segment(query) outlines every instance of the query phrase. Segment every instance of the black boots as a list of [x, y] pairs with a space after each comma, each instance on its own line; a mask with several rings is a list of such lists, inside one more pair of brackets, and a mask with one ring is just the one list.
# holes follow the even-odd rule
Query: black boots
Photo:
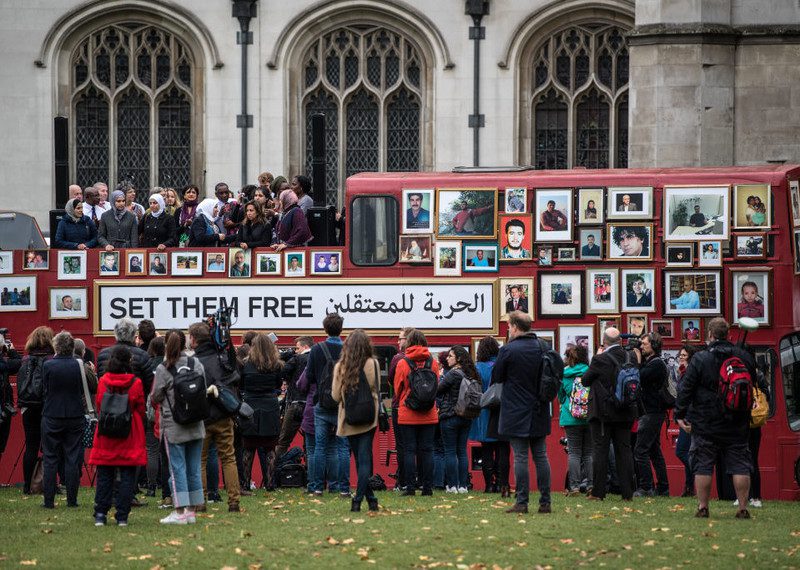
[[378, 503], [378, 499], [375, 497], [371, 498], [368, 498], [367, 500], [369, 507], [369, 511], [377, 512], [379, 510]]
[[[367, 498], [369, 510], [375, 512], [379, 510], [378, 502], [378, 498], [372, 497], [374, 498]], [[351, 512], [361, 512], [361, 500], [352, 499], [351, 504]]]

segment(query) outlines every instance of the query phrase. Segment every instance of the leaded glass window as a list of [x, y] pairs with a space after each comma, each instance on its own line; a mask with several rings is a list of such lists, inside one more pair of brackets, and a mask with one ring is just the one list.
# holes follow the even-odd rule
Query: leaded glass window
[[420, 141], [425, 83], [424, 61], [417, 46], [404, 35], [382, 27], [363, 25], [338, 28], [317, 39], [307, 50], [303, 59], [302, 91], [305, 126], [305, 171], [311, 176], [311, 140], [310, 117], [317, 112], [325, 114], [327, 174], [327, 204], [338, 205], [346, 177], [364, 171], [411, 171], [419, 169], [421, 162], [421, 146]]

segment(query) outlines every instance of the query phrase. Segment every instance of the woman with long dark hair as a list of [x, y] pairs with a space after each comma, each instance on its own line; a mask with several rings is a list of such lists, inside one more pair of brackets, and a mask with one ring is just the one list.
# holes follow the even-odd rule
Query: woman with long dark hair
[[200, 191], [196, 185], [190, 184], [183, 191], [183, 201], [178, 206], [174, 214], [176, 222], [177, 232], [177, 241], [179, 245], [184, 245], [189, 242], [191, 231], [191, 227], [195, 217], [198, 204]]
[[[569, 485], [565, 492], [566, 496], [578, 496], [582, 492], [592, 492], [592, 439], [588, 419], [588, 390], [580, 384], [578, 390], [573, 390], [576, 384], [588, 369], [589, 362], [587, 347], [574, 345], [567, 348], [565, 362], [566, 366], [558, 393], [558, 399], [561, 405], [559, 421], [561, 427], [565, 429], [567, 440]], [[582, 402], [581, 394], [585, 394], [585, 411], [581, 405], [575, 406]], [[573, 392], [576, 400], [581, 402], [572, 402]], [[581, 484], [586, 479], [586, 485]]]
[[247, 203], [244, 208], [245, 212], [244, 219], [240, 226], [238, 235], [234, 243], [239, 243], [239, 247], [243, 249], [262, 247], [270, 245], [272, 238], [272, 224], [266, 219], [264, 209], [260, 202], [252, 201]]
[[[676, 456], [684, 466], [685, 474], [685, 486], [681, 497], [691, 497], [695, 495], [694, 482], [694, 475], [691, 467], [689, 453], [691, 445], [692, 435], [680, 429], [678, 433], [675, 449]], [[678, 360], [676, 388], [680, 391], [681, 382], [690, 361], [694, 354], [699, 351], [702, 346], [685, 343], [678, 352]]]

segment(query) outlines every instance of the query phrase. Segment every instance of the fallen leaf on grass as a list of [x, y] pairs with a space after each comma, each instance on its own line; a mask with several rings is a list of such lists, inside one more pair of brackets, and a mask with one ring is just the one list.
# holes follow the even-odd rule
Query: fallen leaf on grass
[[20, 561], [20, 564], [23, 565], [29, 566], [33, 566], [37, 565], [37, 559], [33, 559], [31, 560], [24, 560]]
[[182, 546], [182, 541], [175, 539], [168, 541], [168, 544], [172, 546]]
[[791, 536], [796, 537], [800, 537], [800, 530], [795, 530], [797, 531], [791, 531], [790, 534]]
[[560, 542], [563, 544], [573, 544], [574, 542], [574, 540], [570, 538], [566, 538], [564, 539], [560, 539]]
[[51, 534], [53, 533], [53, 529], [48, 528], [46, 529], [41, 529], [41, 532], [44, 534]]
[[741, 552], [738, 552], [736, 556], [741, 559], [745, 558], [746, 557], [745, 553]]
[[112, 548], [113, 544], [114, 543], [106, 542], [103, 548], [103, 552], [106, 553], [110, 553], [112, 552]]
[[353, 519], [352, 522], [354, 524], [363, 524], [365, 523], [365, 519]]
[[351, 544], [355, 542], [355, 539], [351, 538], [347, 538], [342, 541], [341, 544], [346, 545], [347, 545]]
[[339, 543], [339, 541], [338, 540], [334, 538], [329, 536], [326, 540], [329, 544], [334, 545], [338, 545]]
[[711, 546], [712, 550], [719, 550], [719, 545], [715, 544], [714, 544]]
[[654, 527], [656, 528], [651, 528], [651, 532], [658, 532], [656, 531], [666, 532], [670, 531], [670, 529], [666, 527]]
[[248, 565], [248, 570], [261, 570], [263, 566], [261, 564], [253, 563]]
[[199, 545], [196, 546], [197, 550], [202, 553], [203, 551], [204, 553], [205, 549], [203, 546]]
[[654, 546], [655, 544], [655, 540], [648, 540], [643, 543], [643, 546]]

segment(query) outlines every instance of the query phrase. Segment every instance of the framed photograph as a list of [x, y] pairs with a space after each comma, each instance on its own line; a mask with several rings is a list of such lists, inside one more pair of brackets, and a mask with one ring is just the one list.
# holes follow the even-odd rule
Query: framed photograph
[[722, 243], [717, 240], [706, 240], [697, 242], [698, 248], [698, 252], [697, 263], [698, 267], [721, 267], [722, 265], [723, 252]]
[[719, 316], [722, 311], [722, 284], [719, 271], [664, 271], [664, 315], [690, 315], [695, 316], [706, 315]]
[[434, 276], [461, 276], [461, 242], [450, 240], [440, 241], [438, 240], [434, 242]]
[[621, 315], [618, 314], [614, 315], [602, 315], [597, 317], [597, 333], [598, 343], [602, 340], [602, 336], [605, 330], [610, 327], [614, 327], [621, 331], [620, 321], [621, 323]]
[[662, 217], [664, 228], [664, 241], [697, 241], [703, 239], [717, 239], [724, 240], [729, 238], [730, 202], [730, 186], [725, 185], [717, 186], [665, 186], [663, 194], [664, 198]]
[[434, 190], [432, 189], [402, 189], [403, 208], [401, 233], [425, 233], [430, 234], [433, 232]]
[[228, 253], [229, 260], [228, 277], [233, 278], [246, 278], [251, 276], [251, 250], [246, 250], [239, 248], [229, 248]]
[[[478, 347], [480, 343], [485, 337], [471, 337], [471, 354], [473, 359], [476, 360], [477, 358]], [[505, 338], [499, 337], [494, 337], [500, 347], [502, 347], [505, 343]]]
[[766, 259], [767, 255], [767, 234], [764, 232], [751, 232], [747, 233], [737, 233], [733, 235], [734, 247], [734, 257], [737, 259]]
[[311, 251], [310, 275], [342, 275], [341, 260], [341, 251], [334, 250], [332, 251]]
[[772, 270], [768, 268], [740, 269], [730, 272], [731, 278], [731, 291], [730, 295], [732, 304], [731, 318], [731, 324], [738, 324], [741, 318], [748, 317], [755, 319], [762, 326], [770, 326], [772, 322], [772, 301], [773, 295]]
[[439, 354], [443, 352], [447, 354], [452, 346], [429, 346], [428, 348], [431, 355], [434, 359], [437, 359]]
[[537, 272], [538, 282], [538, 289], [540, 297], [537, 308], [539, 318], [559, 318], [582, 317], [584, 313], [582, 299], [584, 272], [549, 272], [545, 273]]
[[607, 260], [628, 261], [634, 260], [648, 261], [653, 259], [653, 223], [608, 223], [607, 228]]
[[793, 226], [794, 227], [800, 226], [800, 181], [794, 180], [789, 182], [789, 196]]
[[227, 257], [227, 252], [223, 251], [217, 252], [206, 252], [205, 256], [206, 266], [206, 271], [210, 273], [225, 273], [227, 269], [227, 265], [226, 261]]
[[592, 325], [559, 325], [558, 329], [559, 337], [559, 347], [558, 351], [561, 356], [565, 355], [567, 349], [573, 346], [584, 346], [587, 350], [590, 361], [594, 353], [595, 339], [594, 340], [595, 327]]
[[624, 288], [622, 298], [622, 311], [651, 312], [655, 312], [655, 269], [649, 268], [627, 268], [622, 270], [622, 284]]
[[99, 267], [100, 277], [115, 276], [120, 275], [120, 255], [119, 251], [101, 251], [99, 254]]
[[173, 251], [170, 256], [171, 262], [171, 270], [170, 272], [172, 276], [201, 276], [203, 272], [202, 260], [203, 256], [202, 252], [196, 251]]
[[462, 244], [463, 250], [463, 272], [496, 272], [499, 270], [498, 249], [497, 243], [479, 243], [467, 242]]
[[49, 319], [83, 319], [88, 318], [88, 288], [58, 288], [54, 287], [49, 289]]
[[508, 320], [508, 314], [513, 311], [518, 310], [526, 313], [533, 318], [534, 316], [534, 301], [533, 297], [534, 287], [534, 283], [533, 278], [519, 277], [521, 278], [501, 278], [499, 284], [500, 305], [503, 309], [501, 320]]
[[793, 266], [795, 275], [800, 274], [800, 229], [793, 231], [794, 260]]
[[772, 225], [771, 215], [772, 211], [771, 198], [771, 188], [769, 184], [746, 184], [734, 186], [733, 201], [733, 227], [741, 229], [770, 229]]
[[618, 301], [619, 297], [618, 268], [593, 268], [586, 270], [586, 312], [591, 314], [602, 313], [614, 313], [619, 311], [619, 306]]
[[146, 260], [146, 250], [134, 250], [128, 249], [125, 250], [126, 258], [126, 277], [138, 277], [147, 276], [147, 268], [145, 264]]
[[45, 249], [43, 250], [25, 250], [23, 254], [23, 270], [45, 270], [49, 269], [49, 250]]
[[630, 314], [626, 316], [626, 333], [641, 336], [647, 332], [647, 315], [641, 314]]
[[511, 187], [504, 190], [504, 212], [507, 214], [520, 214], [527, 213], [527, 187]]
[[86, 250], [60, 250], [58, 253], [58, 280], [85, 280], [87, 276], [87, 254]]
[[437, 227], [436, 232], [436, 238], [459, 237], [463, 239], [495, 239], [497, 232], [496, 224], [497, 214], [498, 190], [493, 188], [445, 189], [437, 188], [436, 193]]
[[13, 251], [0, 251], [0, 275], [13, 274]]
[[35, 276], [21, 276], [19, 277], [10, 276], [0, 278], [0, 312], [33, 311], [37, 311], [37, 282]]
[[284, 251], [285, 270], [284, 275], [286, 277], [302, 277], [306, 275], [306, 251]]
[[160, 252], [152, 252], [148, 254], [149, 274], [152, 276], [167, 275], [167, 254]]
[[541, 266], [553, 266], [553, 249], [554, 249], [552, 245], [538, 245], [537, 250], [538, 264]]
[[700, 328], [701, 324], [701, 318], [685, 318], [681, 320], [681, 340], [689, 342], [702, 342], [702, 337]]
[[633, 219], [653, 219], [653, 187], [607, 187], [607, 220]]
[[536, 189], [534, 198], [536, 227], [535, 242], [565, 242], [572, 241], [573, 212], [572, 207], [572, 189]]
[[602, 260], [603, 228], [581, 228], [579, 231], [579, 255], [578, 259], [582, 261], [593, 261]]
[[580, 188], [578, 191], [578, 225], [596, 225], [603, 224], [605, 220], [604, 211], [603, 188]]
[[557, 259], [559, 263], [573, 262], [577, 261], [577, 255], [575, 247], [558, 247], [557, 250]]
[[279, 276], [282, 272], [282, 256], [280, 253], [262, 252], [257, 252], [255, 255], [255, 275], [268, 275]]
[[537, 338], [544, 342], [548, 347], [550, 349], [554, 349], [556, 346], [556, 330], [541, 330], [531, 329], [537, 336]]
[[410, 235], [400, 235], [400, 250], [399, 261], [402, 263], [430, 263], [432, 260], [432, 234], [412, 234]]
[[505, 261], [532, 260], [533, 243], [532, 216], [529, 214], [504, 214], [499, 216], [500, 240], [500, 260]]
[[665, 252], [664, 256], [667, 267], [693, 267], [694, 258], [694, 242], [674, 242], [665, 244]]

